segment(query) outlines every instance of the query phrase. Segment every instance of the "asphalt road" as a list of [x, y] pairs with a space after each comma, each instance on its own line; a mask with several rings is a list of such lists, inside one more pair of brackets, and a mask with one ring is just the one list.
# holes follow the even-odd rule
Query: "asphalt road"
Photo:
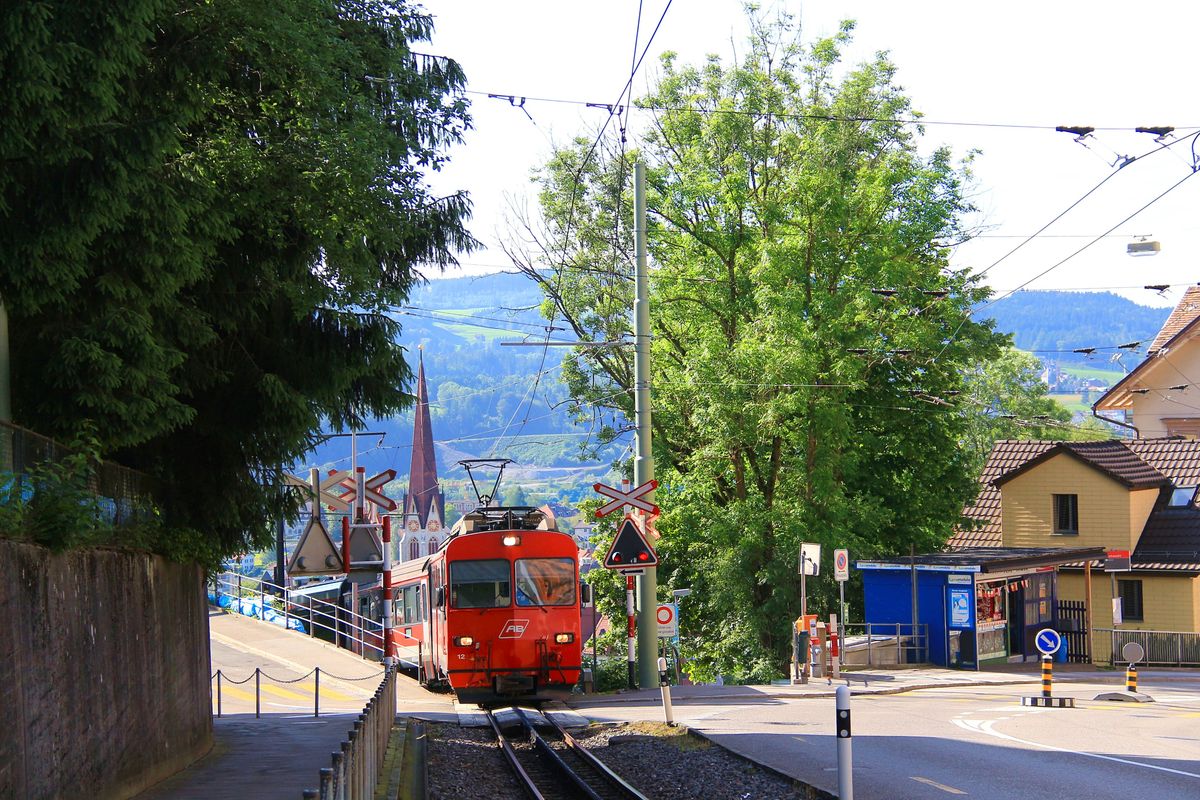
[[[855, 800], [892, 800], [965, 797], [976, 798], [1153, 798], [1159, 800], [1200, 797], [1200, 681], [1173, 681], [1140, 687], [1158, 702], [1142, 704], [1093, 701], [1096, 694], [1116, 688], [1110, 684], [1056, 682], [1055, 696], [1076, 697], [1076, 709], [1046, 709], [1021, 706], [1021, 697], [1039, 693], [1037, 684], [921, 690], [892, 695], [854, 696], [852, 705]], [[837, 769], [833, 698], [765, 699], [675, 706], [676, 720], [697, 729], [727, 747], [820, 788], [837, 793]], [[651, 706], [574, 706], [590, 719], [661, 719], [661, 709]]]

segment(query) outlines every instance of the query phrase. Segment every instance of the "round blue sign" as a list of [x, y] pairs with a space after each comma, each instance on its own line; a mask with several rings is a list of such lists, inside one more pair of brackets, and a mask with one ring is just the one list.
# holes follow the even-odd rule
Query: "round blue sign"
[[1045, 655], [1052, 655], [1059, 650], [1061, 643], [1061, 637], [1059, 633], [1052, 629], [1042, 629], [1037, 634], [1035, 638], [1035, 645], [1040, 652]]

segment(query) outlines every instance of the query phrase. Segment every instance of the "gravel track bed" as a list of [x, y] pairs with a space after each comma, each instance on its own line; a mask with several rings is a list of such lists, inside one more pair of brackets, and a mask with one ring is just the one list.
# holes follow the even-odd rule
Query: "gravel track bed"
[[[742, 759], [720, 747], [659, 723], [596, 725], [586, 729], [574, 729], [570, 732], [600, 759], [648, 797], [657, 800], [787, 800], [822, 796]], [[456, 800], [460, 798], [483, 797], [515, 800], [525, 797], [496, 746], [490, 729], [437, 724], [430, 726], [428, 782], [431, 800]]]

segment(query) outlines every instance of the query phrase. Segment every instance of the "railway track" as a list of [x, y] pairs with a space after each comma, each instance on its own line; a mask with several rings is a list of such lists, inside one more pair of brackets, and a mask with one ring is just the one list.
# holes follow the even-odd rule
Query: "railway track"
[[625, 781], [583, 746], [548, 715], [541, 715], [547, 736], [538, 731], [538, 727], [521, 708], [514, 708], [515, 719], [504, 726], [492, 711], [487, 711], [487, 717], [508, 763], [527, 794], [534, 800], [649, 800]]

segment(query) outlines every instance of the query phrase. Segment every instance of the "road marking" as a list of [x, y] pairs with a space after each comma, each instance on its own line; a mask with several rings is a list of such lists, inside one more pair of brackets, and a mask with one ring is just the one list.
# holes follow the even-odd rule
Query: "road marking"
[[[996, 720], [971, 721], [953, 720], [955, 724], [966, 729], [987, 734], [998, 738], [1047, 750], [1071, 754], [1119, 763], [1189, 777], [1200, 778], [1199, 774], [1121, 758], [1083, 751], [1068, 749], [1024, 739], [997, 731], [992, 728]], [[962, 724], [965, 722], [971, 722], [976, 724]]]
[[966, 792], [937, 782], [927, 778], [916, 776], [910, 776], [912, 780], [934, 787], [950, 794], [965, 795]]
[[311, 695], [307, 696], [284, 688], [268, 684], [261, 687], [263, 692], [287, 699], [300, 700], [311, 700]]

